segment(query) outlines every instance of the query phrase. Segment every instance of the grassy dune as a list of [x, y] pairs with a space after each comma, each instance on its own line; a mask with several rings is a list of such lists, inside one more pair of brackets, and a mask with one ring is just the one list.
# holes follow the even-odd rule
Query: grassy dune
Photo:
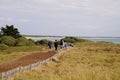
[[108, 43], [98, 42], [100, 43], [92, 43], [88, 42], [90, 43], [86, 43], [76, 44], [76, 46], [74, 48], [64, 51], [59, 55], [58, 56], [59, 61], [50, 61], [50, 62], [38, 67], [38, 68], [30, 70], [30, 71], [23, 70], [23, 71], [19, 73], [14, 76], [14, 80], [120, 80], [120, 45], [116, 44]]
[[48, 49], [42, 46], [33, 46], [29, 47], [31, 46], [27, 47], [28, 46], [24, 47], [11, 47], [8, 49], [1, 51], [0, 52], [0, 64], [11, 60], [15, 59], [19, 57], [33, 53], [44, 51], [45, 51]]

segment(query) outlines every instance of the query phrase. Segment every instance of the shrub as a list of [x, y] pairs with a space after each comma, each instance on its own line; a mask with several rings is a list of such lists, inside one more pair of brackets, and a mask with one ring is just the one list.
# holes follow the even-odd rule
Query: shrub
[[0, 38], [4, 35], [0, 34]]
[[30, 46], [36, 45], [35, 44], [34, 40], [30, 39], [28, 39], [27, 45]]
[[16, 46], [31, 46], [35, 45], [35, 42], [31, 39], [27, 39], [24, 37], [19, 37], [16, 41]]
[[4, 36], [2, 37], [0, 42], [9, 46], [14, 46], [16, 42], [15, 38], [14, 38], [11, 36]]
[[16, 41], [16, 46], [27, 46], [28, 40], [24, 37], [19, 37]]
[[4, 44], [0, 44], [0, 50], [4, 50], [10, 48], [8, 46]]
[[39, 45], [47, 45], [49, 41], [50, 40], [44, 39], [43, 39], [39, 41], [36, 41], [36, 44]]
[[2, 38], [0, 36], [0, 44], [2, 42]]
[[71, 43], [82, 42], [86, 42], [90, 40], [88, 40], [75, 37], [66, 37], [64, 38], [63, 39], [63, 40], [68, 42]]

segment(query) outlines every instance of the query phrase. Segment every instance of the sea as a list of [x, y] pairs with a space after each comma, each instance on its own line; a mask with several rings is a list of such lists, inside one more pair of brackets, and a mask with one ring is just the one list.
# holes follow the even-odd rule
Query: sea
[[[120, 44], [120, 37], [78, 37], [81, 38], [86, 39], [96, 42], [102, 41], [106, 42], [110, 42], [118, 44]], [[55, 37], [57, 36], [53, 37], [45, 37], [47, 36], [43, 37], [37, 37], [39, 36], [35, 37], [25, 37], [28, 39], [32, 39], [36, 41], [39, 40], [46, 39], [52, 41], [59, 40], [65, 37]]]

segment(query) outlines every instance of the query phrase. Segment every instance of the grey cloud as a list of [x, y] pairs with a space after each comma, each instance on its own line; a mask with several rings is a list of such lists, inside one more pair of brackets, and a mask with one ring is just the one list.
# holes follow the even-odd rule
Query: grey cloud
[[[7, 23], [11, 24], [15, 24], [18, 26], [23, 26], [21, 27], [17, 27], [20, 28], [20, 29], [23, 34], [46, 34], [52, 34], [52, 35], [56, 34], [60, 35], [64, 34], [69, 35], [99, 35], [101, 34], [102, 36], [104, 31], [107, 32], [106, 33], [105, 35], [112, 35], [112, 34], [120, 36], [118, 30], [120, 30], [119, 26], [120, 26], [119, 22], [120, 18], [120, 8], [119, 10], [120, 5], [120, 1], [118, 0], [0, 0], [0, 18], [1, 24], [7, 24]], [[29, 29], [30, 32], [27, 32], [24, 31]], [[59, 31], [58, 32], [53, 29], [59, 29]], [[104, 27], [104, 30], [103, 32], [102, 30]], [[116, 29], [113, 28], [115, 27]], [[24, 29], [23, 31], [21, 30]], [[113, 29], [113, 33], [112, 31]]]

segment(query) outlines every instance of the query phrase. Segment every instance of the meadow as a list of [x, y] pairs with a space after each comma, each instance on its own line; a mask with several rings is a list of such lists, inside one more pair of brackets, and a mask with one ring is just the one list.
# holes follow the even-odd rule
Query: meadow
[[104, 42], [96, 42], [98, 43], [92, 42], [86, 42], [82, 43], [78, 43], [72, 48], [70, 48], [61, 52], [56, 58], [59, 60], [55, 61], [57, 60], [52, 60], [47, 63], [44, 64], [34, 69], [30, 70], [23, 70], [22, 72], [18, 73], [13, 76], [13, 80], [120, 80], [120, 44], [116, 44]]

